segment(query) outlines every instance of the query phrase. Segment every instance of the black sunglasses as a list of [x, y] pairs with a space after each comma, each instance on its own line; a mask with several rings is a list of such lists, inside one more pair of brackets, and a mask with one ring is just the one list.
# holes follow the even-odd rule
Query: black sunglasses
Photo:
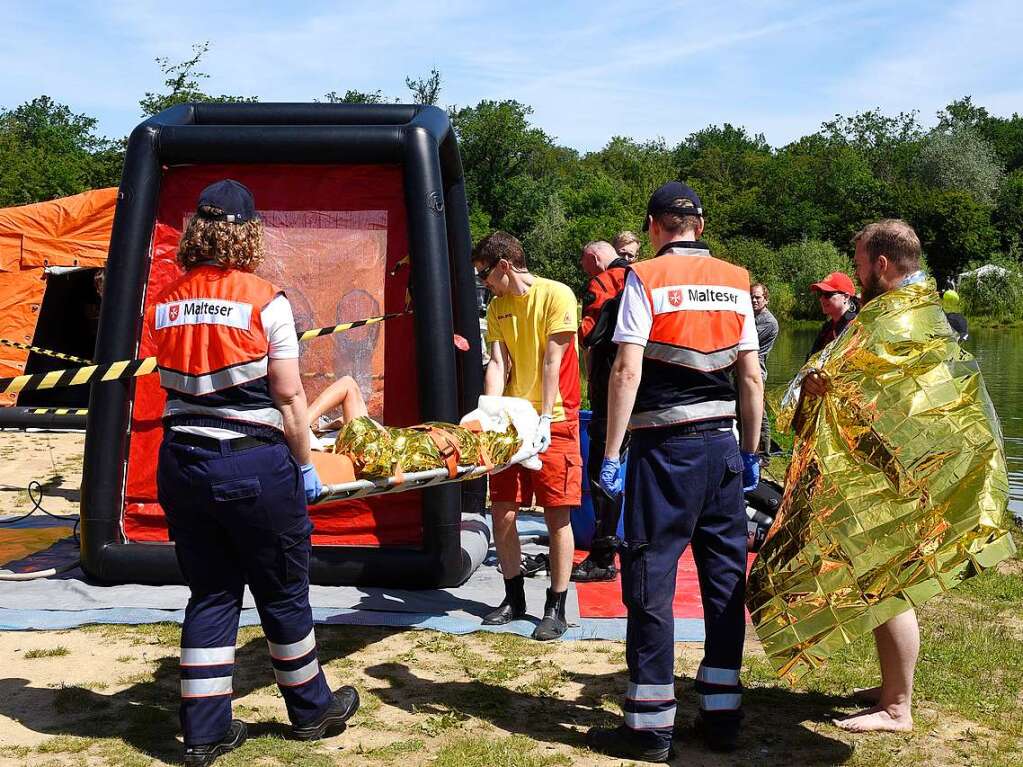
[[825, 298], [831, 298], [837, 295], [847, 295], [840, 291], [820, 291], [820, 295]]
[[491, 273], [496, 267], [499, 262], [499, 259], [489, 266], [477, 272], [477, 277], [481, 282], [485, 282], [488, 278]]

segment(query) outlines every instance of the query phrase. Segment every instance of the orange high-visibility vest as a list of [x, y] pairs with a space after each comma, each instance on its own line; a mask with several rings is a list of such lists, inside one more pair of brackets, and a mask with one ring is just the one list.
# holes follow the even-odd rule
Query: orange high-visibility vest
[[745, 314], [750, 312], [750, 279], [746, 270], [711, 256], [701, 243], [673, 243], [664, 254], [631, 267], [642, 284], [653, 315], [653, 324], [644, 353], [643, 374], [629, 428], [646, 428], [734, 418], [736, 395], [730, 372], [737, 358]]
[[283, 420], [270, 395], [267, 376], [269, 342], [262, 324], [261, 312], [281, 291], [270, 283], [248, 272], [204, 264], [192, 269], [167, 288], [157, 299], [150, 318], [154, 334], [161, 384], [168, 394], [164, 417], [165, 425], [215, 426], [245, 431], [244, 425], [283, 430]]

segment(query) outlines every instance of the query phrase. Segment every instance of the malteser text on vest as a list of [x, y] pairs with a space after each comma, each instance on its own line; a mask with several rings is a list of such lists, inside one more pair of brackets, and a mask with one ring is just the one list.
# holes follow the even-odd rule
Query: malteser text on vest
[[213, 324], [245, 329], [250, 327], [252, 305], [245, 303], [212, 299], [191, 299], [171, 303], [159, 304], [156, 308], [156, 329], [185, 325], [206, 324]]
[[654, 314], [658, 314], [682, 311], [738, 311], [750, 303], [748, 293], [726, 286], [690, 285], [671, 285], [652, 289], [651, 294]]

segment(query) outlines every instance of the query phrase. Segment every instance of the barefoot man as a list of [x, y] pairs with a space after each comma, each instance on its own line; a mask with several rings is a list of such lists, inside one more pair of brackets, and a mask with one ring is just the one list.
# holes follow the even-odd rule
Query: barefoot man
[[862, 288], [864, 309], [832, 344], [810, 359], [784, 397], [780, 422], [793, 427], [796, 437], [781, 511], [749, 578], [748, 607], [769, 658], [780, 674], [795, 679], [823, 663], [831, 653], [872, 629], [880, 664], [881, 685], [858, 694], [870, 707], [835, 722], [852, 732], [911, 730], [913, 678], [921, 641], [914, 607], [982, 569], [991, 567], [1014, 553], [1007, 511], [1008, 482], [999, 426], [976, 361], [960, 348], [942, 313], [934, 282], [920, 270], [921, 242], [907, 222], [891, 219], [868, 225], [855, 238], [855, 271]]

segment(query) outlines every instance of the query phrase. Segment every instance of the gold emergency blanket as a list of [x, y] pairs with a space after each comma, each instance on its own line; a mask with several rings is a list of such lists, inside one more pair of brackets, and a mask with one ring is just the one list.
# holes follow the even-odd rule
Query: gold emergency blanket
[[449, 465], [481, 465], [506, 463], [522, 445], [513, 425], [503, 432], [477, 432], [461, 426], [442, 423], [430, 423], [415, 427], [385, 427], [366, 416], [354, 419], [343, 427], [335, 441], [334, 452], [346, 454], [352, 458], [357, 478], [374, 479], [391, 477], [399, 474], [449, 467]]
[[[999, 423], [975, 359], [961, 349], [942, 312], [933, 281], [929, 280], [893, 290], [869, 302], [838, 339], [808, 362], [787, 391], [778, 420], [780, 428], [796, 433], [781, 509], [749, 577], [747, 602], [756, 630], [776, 671], [793, 681], [824, 662], [835, 651], [884, 622], [1012, 555], [1016, 551], [1008, 530], [1008, 482]], [[811, 367], [821, 370], [832, 386], [825, 396], [800, 398], [800, 382]]]

